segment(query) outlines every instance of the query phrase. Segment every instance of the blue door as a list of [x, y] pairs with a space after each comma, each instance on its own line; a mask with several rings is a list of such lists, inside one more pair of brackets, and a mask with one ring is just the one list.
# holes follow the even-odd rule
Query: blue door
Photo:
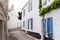
[[52, 18], [48, 18], [47, 25], [47, 32], [49, 37], [52, 38], [53, 36], [53, 18], [51, 17]]

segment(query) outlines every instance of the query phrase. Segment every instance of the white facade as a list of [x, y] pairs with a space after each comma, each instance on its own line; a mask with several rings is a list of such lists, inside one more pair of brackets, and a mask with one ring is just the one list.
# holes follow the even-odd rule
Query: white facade
[[[39, 7], [38, 6], [40, 5], [38, 3], [39, 3], [39, 0], [31, 0], [23, 7], [23, 9], [22, 9], [22, 29], [27, 31], [26, 31], [37, 32], [37, 33], [40, 33], [41, 36], [41, 39], [40, 40], [43, 40], [43, 36], [44, 34], [43, 34], [43, 24], [42, 24], [43, 22], [42, 22], [43, 17], [42, 16], [39, 16]], [[47, 22], [49, 20], [49, 18], [52, 18], [52, 29], [50, 31], [53, 31], [53, 38], [54, 40], [59, 40], [60, 39], [60, 32], [59, 32], [59, 29], [60, 29], [60, 24], [59, 21], [60, 21], [60, 12], [59, 11], [60, 11], [60, 8], [57, 9], [54, 9], [53, 10], [47, 13], [44, 15], [44, 19], [46, 19]], [[33, 29], [31, 30], [30, 26], [28, 30], [28, 19], [32, 18], [33, 19]], [[46, 7], [51, 4], [51, 2], [53, 2], [53, 0], [51, 0], [49, 2], [47, 1], [47, 4], [45, 6], [43, 6], [44, 9]], [[32, 10], [30, 10], [30, 12], [28, 11], [29, 8], [28, 7], [30, 2], [32, 2]], [[23, 23], [25, 23], [24, 25], [26, 25], [23, 27]], [[46, 25], [49, 26], [47, 25], [48, 23], [46, 22], [47, 23]], [[48, 37], [48, 35], [46, 37]], [[49, 31], [46, 29], [46, 30]], [[42, 1], [43, 2], [43, 1]], [[50, 21], [51, 21], [51, 20]], [[24, 21], [25, 21], [25, 22]], [[31, 22], [30, 22], [31, 23]], [[50, 22], [51, 23], [51, 22]], [[30, 25], [31, 26], [31, 25]], [[51, 25], [50, 25], [51, 26]], [[51, 32], [50, 32], [51, 33]]]
[[[60, 19], [60, 8], [56, 8], [58, 9], [53, 9], [49, 12], [45, 14], [44, 19], [52, 18], [52, 25], [53, 31], [52, 29], [53, 33], [53, 39], [56, 40], [60, 40], [60, 30], [59, 32], [60, 26], [60, 21], [59, 23]], [[46, 4], [48, 5], [46, 7], [49, 5], [51, 4]], [[53, 2], [53, 1], [52, 0], [52, 2]], [[48, 20], [47, 19], [47, 21], [48, 21]]]
[[56, 40], [60, 40], [59, 36], [60, 38], [60, 30], [59, 32], [60, 26], [60, 21], [59, 23], [60, 19], [60, 8], [58, 8], [58, 9], [50, 11], [49, 13], [45, 14], [45, 19], [49, 18], [50, 17], [54, 18], [53, 19], [53, 39]]
[[17, 11], [11, 10], [12, 11], [8, 13], [9, 19], [7, 23], [8, 29], [14, 29], [20, 27], [20, 20], [18, 20], [18, 13], [15, 12]]
[[[22, 10], [22, 29], [28, 31], [39, 33], [42, 34], [41, 30], [42, 31], [42, 29], [41, 29], [41, 20], [43, 19], [39, 16], [39, 7], [38, 6], [40, 5], [38, 4], [39, 3], [39, 0], [29, 0], [29, 2], [25, 5]], [[32, 24], [33, 26], [32, 26], [33, 28], [31, 29], [31, 21], [29, 22], [29, 29], [28, 29], [28, 20], [32, 18], [33, 21], [32, 21]], [[25, 27], [23, 27], [23, 24], [25, 20], [25, 24], [24, 25], [25, 25]], [[33, 6], [30, 6], [30, 8], [29, 8], [29, 4]], [[24, 12], [24, 11], [26, 11]], [[30, 3], [31, 3], [31, 4]], [[31, 8], [31, 9], [30, 8]], [[30, 10], [29, 9], [30, 9]]]

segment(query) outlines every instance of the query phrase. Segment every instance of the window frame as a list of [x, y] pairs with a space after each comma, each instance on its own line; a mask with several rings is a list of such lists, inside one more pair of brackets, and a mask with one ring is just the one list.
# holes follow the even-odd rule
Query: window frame
[[30, 1], [28, 5], [28, 12], [32, 11], [32, 1]]
[[42, 0], [42, 7], [46, 6], [47, 2], [46, 0]]
[[31, 19], [28, 19], [28, 29], [33, 30], [33, 18], [29, 18]]
[[25, 17], [25, 8], [23, 11], [23, 17]]
[[25, 28], [25, 21], [23, 21], [23, 28]]

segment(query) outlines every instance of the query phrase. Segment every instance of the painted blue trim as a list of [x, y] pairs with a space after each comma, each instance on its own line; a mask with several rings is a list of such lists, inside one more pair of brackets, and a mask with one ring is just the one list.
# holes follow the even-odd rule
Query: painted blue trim
[[47, 25], [47, 30], [49, 37], [53, 37], [53, 18], [51, 17], [52, 18], [48, 18]]
[[46, 35], [46, 19], [44, 19], [43, 22], [43, 34]]

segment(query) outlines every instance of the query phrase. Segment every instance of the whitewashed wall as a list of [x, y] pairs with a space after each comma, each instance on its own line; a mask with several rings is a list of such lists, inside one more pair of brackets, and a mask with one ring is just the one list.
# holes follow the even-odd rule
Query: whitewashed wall
[[46, 14], [45, 13], [45, 18], [53, 17], [53, 39], [56, 40], [60, 40], [60, 8], [53, 10], [49, 12]]
[[[41, 21], [42, 19], [39, 15], [39, 3], [38, 5], [39, 1], [40, 0], [31, 0], [32, 2], [32, 11], [28, 12], [28, 5], [29, 3], [26, 5], [22, 11], [22, 24], [24, 20], [26, 22], [27, 22], [28, 19], [33, 18], [33, 30], [30, 30], [26, 28], [29, 26], [25, 25], [25, 28], [22, 27], [23, 30], [26, 30], [39, 33], [42, 34], [41, 30], [42, 32], [41, 25]], [[23, 17], [23, 11], [25, 8], [25, 17]], [[25, 23], [25, 24], [26, 24], [26, 23]]]
[[[41, 40], [43, 40], [43, 34], [42, 34], [42, 22], [41, 21], [42, 20], [42, 17], [39, 16], [39, 9], [38, 9], [38, 6], [39, 6], [38, 3], [39, 1], [38, 0], [32, 0], [32, 4], [33, 6], [32, 6], [32, 11], [30, 13], [28, 12], [28, 4], [24, 8], [22, 11], [25, 9], [26, 10], [25, 15], [26, 15], [25, 17], [22, 17], [22, 23], [23, 21], [27, 21], [29, 18], [33, 18], [33, 30], [28, 30], [29, 31], [37, 32], [40, 33], [42, 36]], [[52, 10], [51, 11], [45, 14], [45, 18], [53, 17], [53, 38], [54, 40], [60, 40], [60, 31], [59, 30], [60, 29], [60, 22], [59, 21], [60, 21], [60, 8]], [[22, 27], [22, 29], [27, 30], [27, 28], [26, 28], [27, 26], [25, 25], [25, 28]], [[23, 13], [22, 13], [23, 14]], [[22, 16], [23, 16], [23, 15]]]
[[9, 18], [10, 17], [7, 23], [8, 29], [13, 29], [19, 27], [20, 27], [20, 21], [18, 19], [18, 13], [16, 13], [13, 9], [12, 11], [8, 13]]

